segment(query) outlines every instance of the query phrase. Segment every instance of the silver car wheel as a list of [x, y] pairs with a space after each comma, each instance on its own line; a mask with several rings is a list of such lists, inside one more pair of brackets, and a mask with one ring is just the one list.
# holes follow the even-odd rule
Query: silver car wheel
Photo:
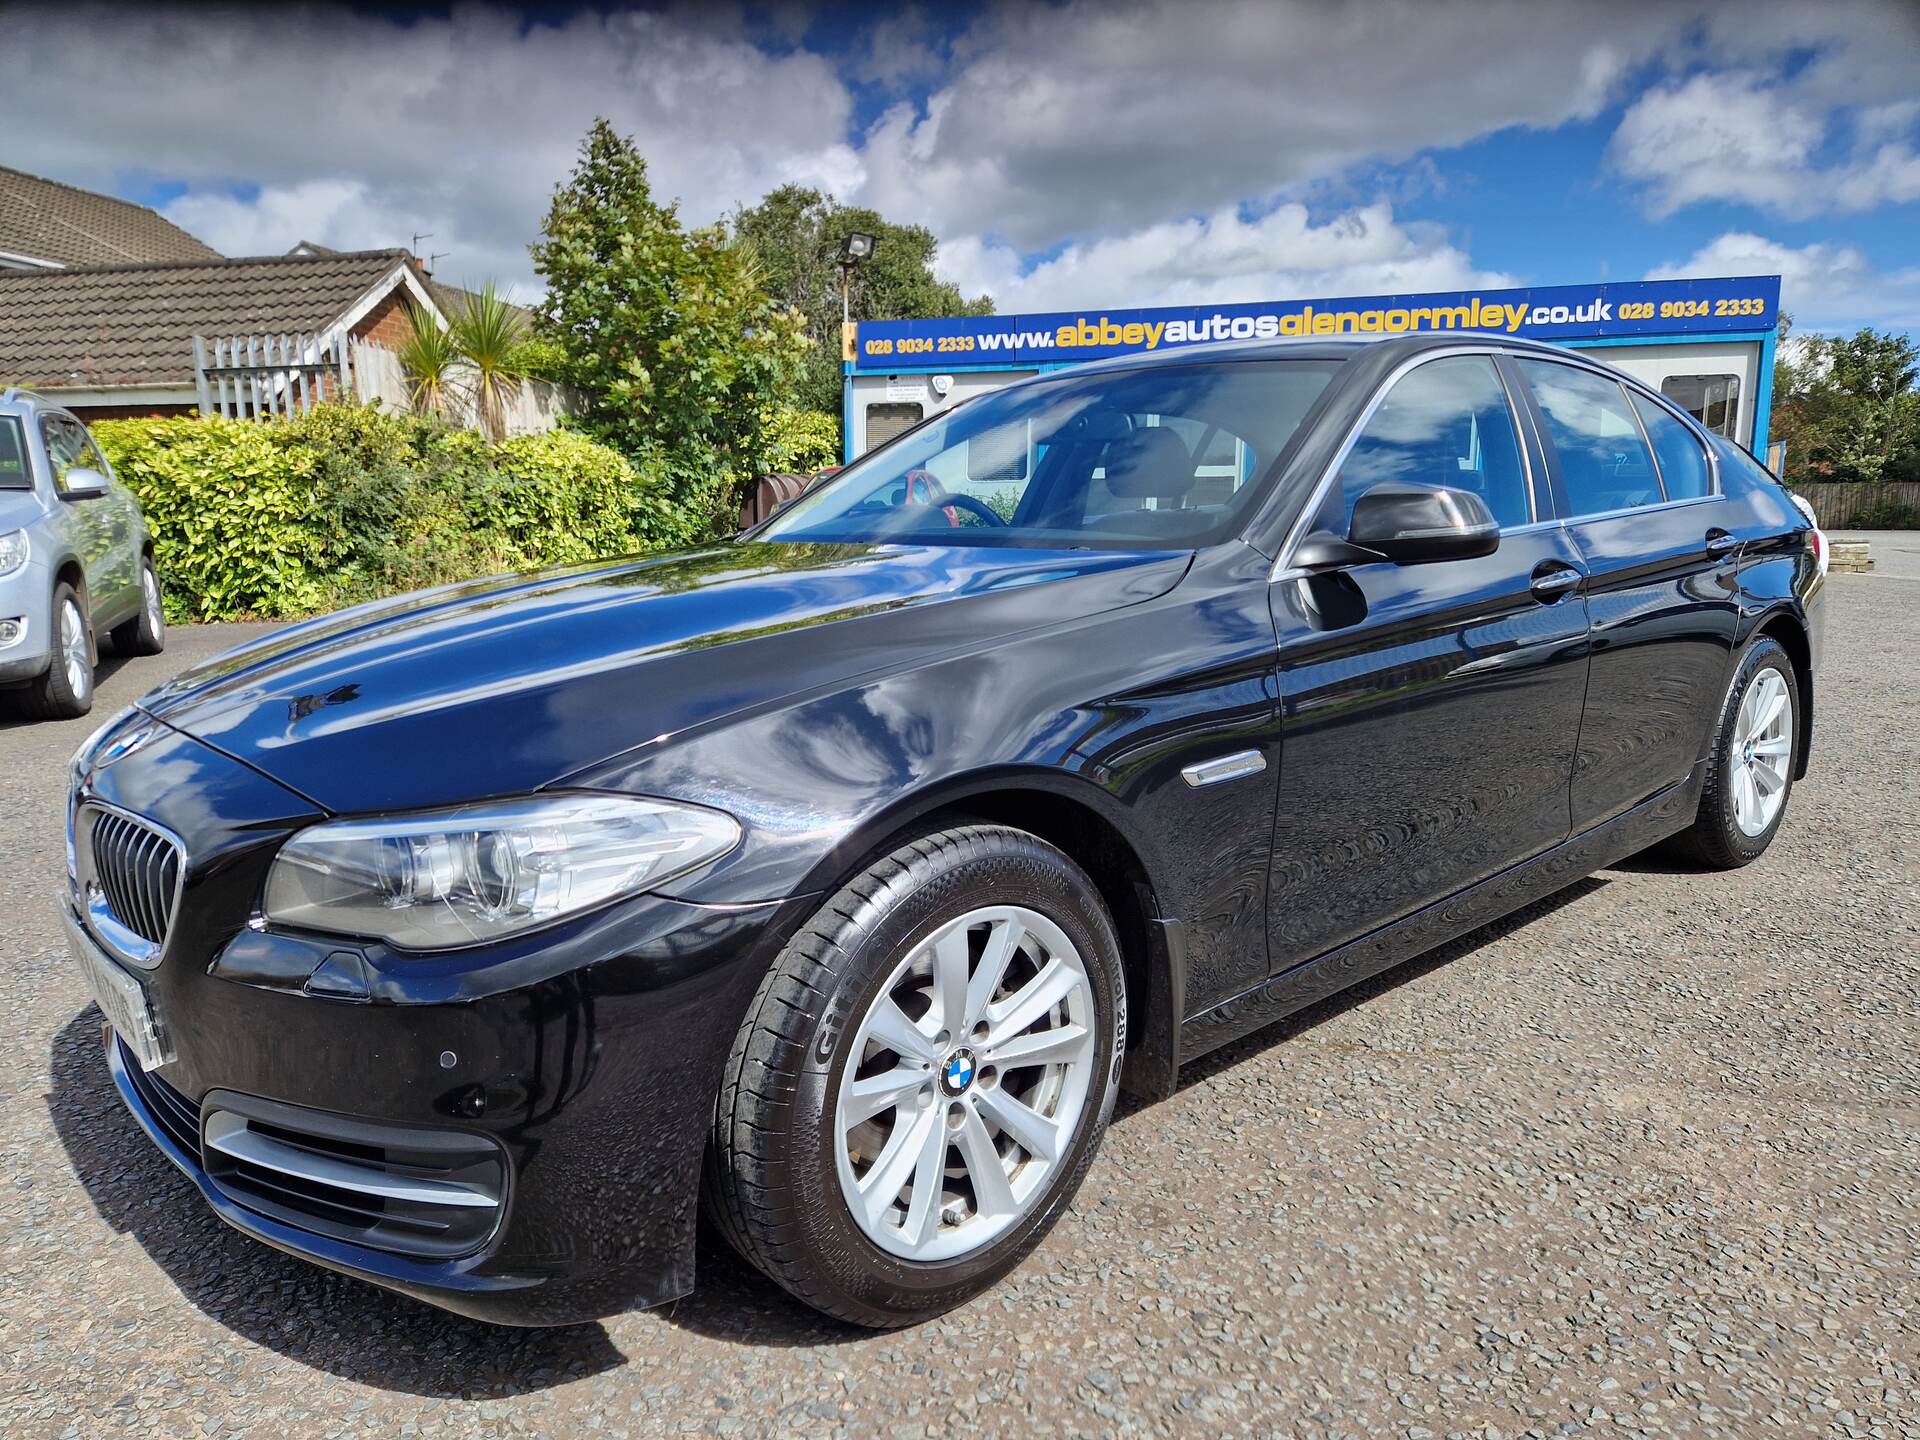
[[974, 909], [939, 927], [908, 950], [862, 1020], [839, 1085], [835, 1112], [836, 1160], [842, 1196], [862, 1234], [893, 1256], [924, 1262], [949, 1260], [987, 1246], [1019, 1224], [1043, 1199], [1080, 1126], [1094, 1072], [1096, 1029], [1094, 998], [1084, 960], [1062, 930], [1039, 912], [1016, 905]]
[[1794, 730], [1793, 702], [1787, 680], [1775, 669], [1760, 669], [1742, 699], [1734, 732], [1734, 746], [1729, 757], [1730, 779], [1735, 819], [1740, 830], [1749, 837], [1761, 835], [1773, 824], [1786, 799]]
[[92, 662], [85, 622], [76, 600], [69, 598], [62, 603], [60, 615], [60, 661], [64, 666], [68, 689], [76, 699], [84, 698], [90, 691], [92, 680]]
[[164, 615], [159, 583], [153, 567], [149, 564], [143, 567], [143, 602], [148, 629], [153, 636], [159, 636], [164, 628]]

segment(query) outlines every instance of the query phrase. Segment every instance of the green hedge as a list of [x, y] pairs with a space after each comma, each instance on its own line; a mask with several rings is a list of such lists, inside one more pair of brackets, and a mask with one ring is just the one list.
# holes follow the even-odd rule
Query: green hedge
[[153, 532], [171, 617], [179, 621], [291, 617], [319, 613], [370, 598], [473, 576], [587, 560], [698, 539], [695, 529], [665, 505], [664, 466], [648, 456], [638, 466], [605, 446], [568, 431], [512, 438], [500, 445], [427, 419], [364, 407], [328, 405], [287, 421], [249, 422], [187, 417], [96, 422], [91, 428], [117, 472], [139, 498]]

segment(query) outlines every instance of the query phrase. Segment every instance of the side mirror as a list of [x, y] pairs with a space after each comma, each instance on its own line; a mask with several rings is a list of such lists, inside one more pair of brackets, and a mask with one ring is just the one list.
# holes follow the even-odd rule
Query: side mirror
[[1347, 539], [1351, 545], [1370, 551], [1400, 566], [1476, 558], [1494, 553], [1499, 543], [1499, 527], [1481, 497], [1467, 490], [1382, 481], [1361, 494], [1356, 501]]
[[72, 500], [96, 498], [108, 492], [108, 482], [106, 476], [96, 469], [83, 466], [72, 466], [58, 482], [57, 489], [62, 498]]

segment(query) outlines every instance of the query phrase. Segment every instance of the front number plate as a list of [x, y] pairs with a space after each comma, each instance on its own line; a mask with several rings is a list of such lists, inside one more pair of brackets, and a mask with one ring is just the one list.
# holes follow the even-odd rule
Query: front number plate
[[69, 947], [103, 1015], [143, 1068], [151, 1071], [175, 1058], [157, 1010], [143, 983], [113, 960], [85, 933], [70, 909], [61, 906]]

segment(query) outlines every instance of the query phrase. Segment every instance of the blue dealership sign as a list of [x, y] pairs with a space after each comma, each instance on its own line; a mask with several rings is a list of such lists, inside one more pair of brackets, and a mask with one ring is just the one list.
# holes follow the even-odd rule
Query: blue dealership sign
[[1023, 368], [1226, 340], [1265, 340], [1457, 330], [1490, 331], [1558, 342], [1604, 339], [1769, 331], [1777, 323], [1780, 277], [1763, 276], [1672, 280], [1220, 305], [862, 322], [857, 328], [854, 365], [856, 371], [886, 371], [907, 368]]

